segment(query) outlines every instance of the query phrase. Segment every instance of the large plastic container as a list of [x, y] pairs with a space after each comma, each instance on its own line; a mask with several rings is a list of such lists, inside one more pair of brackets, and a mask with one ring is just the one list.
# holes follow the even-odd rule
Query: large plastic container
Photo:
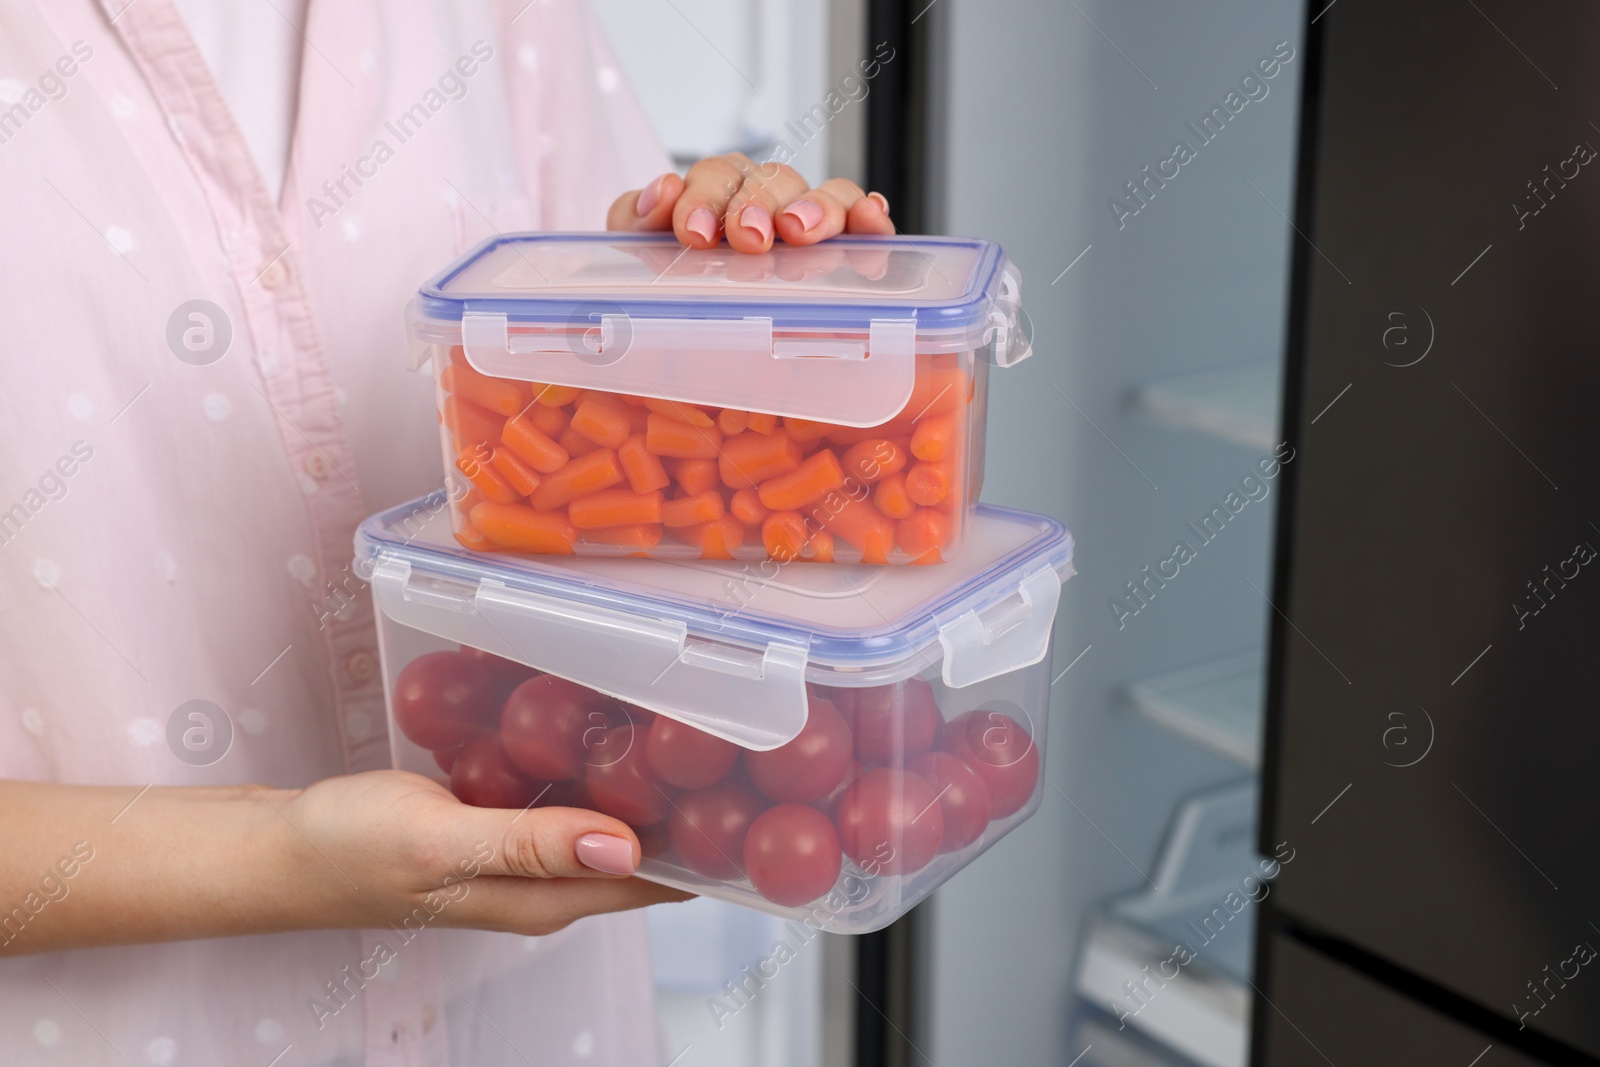
[[842, 237], [808, 249], [781, 245], [764, 255], [684, 249], [671, 234], [521, 234], [496, 237], [477, 247], [423, 286], [409, 313], [414, 359], [436, 373], [445, 468], [454, 492], [453, 531], [468, 548], [579, 555], [875, 563], [938, 562], [956, 553], [982, 478], [987, 368], [1019, 362], [1031, 350], [1020, 320], [1019, 272], [993, 243], [953, 238]]
[[357, 535], [357, 563], [375, 593], [394, 765], [446, 782], [463, 801], [492, 807], [586, 806], [632, 824], [645, 847], [641, 876], [842, 932], [867, 932], [891, 922], [1030, 815], [1040, 801], [1050, 678], [1050, 637], [1062, 582], [1073, 573], [1070, 534], [1049, 518], [980, 505], [971, 518], [967, 549], [944, 567], [901, 568], [499, 556], [465, 551], [450, 538], [448, 497], [438, 494], [369, 519]]

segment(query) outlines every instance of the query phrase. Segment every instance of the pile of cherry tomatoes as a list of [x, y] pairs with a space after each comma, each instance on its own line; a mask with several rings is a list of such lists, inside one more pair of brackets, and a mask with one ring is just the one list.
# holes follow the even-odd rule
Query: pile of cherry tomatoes
[[708, 879], [749, 882], [763, 897], [782, 906], [800, 906], [833, 889], [847, 857], [868, 876], [913, 874], [941, 854], [962, 850], [979, 839], [990, 821], [1013, 815], [1028, 803], [1039, 777], [1040, 753], [1025, 728], [1002, 712], [978, 709], [944, 721], [930, 683], [916, 679], [867, 688], [809, 686], [809, 720], [794, 740], [768, 752], [751, 751], [672, 719], [466, 645], [418, 656], [401, 669], [390, 698], [395, 724], [409, 740], [432, 751], [458, 799], [480, 807], [567, 806], [600, 810], [633, 826], [649, 859], [681, 865]]

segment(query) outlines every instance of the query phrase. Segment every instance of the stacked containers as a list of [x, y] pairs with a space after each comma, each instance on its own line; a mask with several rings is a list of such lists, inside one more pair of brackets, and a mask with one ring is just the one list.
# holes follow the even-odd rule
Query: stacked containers
[[457, 541], [478, 550], [610, 556], [875, 563], [934, 563], [957, 553], [981, 483], [987, 369], [1014, 363], [1030, 354], [1020, 317], [1018, 275], [997, 245], [964, 239], [841, 237], [811, 248], [778, 246], [764, 255], [682, 248], [670, 234], [530, 234], [497, 237], [476, 248], [423, 287], [411, 310], [411, 331], [417, 363], [430, 362], [437, 377], [446, 477], [466, 485], [451, 509]]
[[447, 491], [369, 519], [357, 536], [357, 559], [375, 592], [395, 766], [444, 780], [463, 802], [492, 807], [584, 806], [623, 820], [641, 838], [642, 876], [848, 933], [878, 929], [903, 913], [1029, 815], [1039, 804], [1052, 625], [1061, 584], [1072, 572], [1070, 535], [1051, 519], [976, 505], [982, 474], [987, 369], [1027, 357], [1016, 272], [996, 245], [957, 238], [839, 238], [811, 248], [776, 247], [764, 256], [682, 248], [671, 235], [528, 234], [488, 240], [424, 286], [409, 313], [414, 362], [436, 373]]
[[1041, 795], [1052, 624], [1062, 581], [1072, 573], [1070, 535], [1054, 520], [980, 505], [970, 517], [962, 555], [936, 568], [887, 568], [488, 555], [464, 549], [451, 539], [449, 497], [441, 493], [369, 519], [357, 537], [357, 562], [374, 590], [395, 766], [446, 781], [463, 801], [491, 807], [586, 806], [632, 826], [645, 849], [640, 876], [798, 919], [823, 930], [864, 933], [890, 923], [1033, 812]]

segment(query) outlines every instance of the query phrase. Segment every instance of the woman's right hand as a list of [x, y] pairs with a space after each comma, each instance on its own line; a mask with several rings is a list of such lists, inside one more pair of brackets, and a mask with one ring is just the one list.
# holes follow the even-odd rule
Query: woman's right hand
[[296, 863], [325, 899], [325, 926], [380, 927], [408, 919], [441, 925], [534, 934], [551, 933], [584, 916], [688, 899], [691, 894], [631, 877], [640, 859], [640, 843], [628, 825], [598, 812], [572, 808], [486, 809], [464, 805], [436, 782], [402, 771], [377, 771], [323, 780], [295, 794], [281, 807], [286, 820], [299, 832], [286, 841], [297, 853]]

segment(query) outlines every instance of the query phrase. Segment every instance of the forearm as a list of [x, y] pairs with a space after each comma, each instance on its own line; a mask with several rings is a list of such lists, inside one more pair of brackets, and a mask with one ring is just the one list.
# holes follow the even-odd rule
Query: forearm
[[90, 787], [3, 781], [0, 790], [0, 957], [88, 946], [249, 934], [341, 924], [346, 918], [336, 869], [324, 862], [327, 877], [320, 877], [302, 853], [316, 853], [288, 822], [281, 809], [296, 793], [256, 786], [201, 788]]

